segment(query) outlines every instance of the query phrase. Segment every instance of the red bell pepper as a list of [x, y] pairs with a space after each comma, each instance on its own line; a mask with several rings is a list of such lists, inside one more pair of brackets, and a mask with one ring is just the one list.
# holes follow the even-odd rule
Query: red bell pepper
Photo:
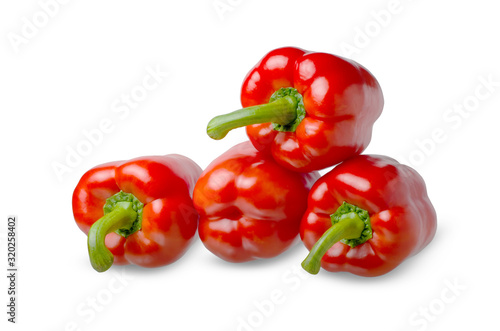
[[316, 173], [299, 173], [282, 168], [268, 155], [258, 151], [247, 141], [233, 147], [213, 161], [203, 172], [194, 188], [193, 202], [200, 216], [198, 232], [201, 239], [206, 248], [217, 256], [229, 262], [244, 262], [259, 258], [270, 258], [278, 255], [287, 249], [298, 236], [301, 217], [306, 209], [308, 192], [314, 181], [320, 176]]
[[331, 272], [344, 271], [363, 276], [376, 276], [384, 274], [392, 270], [408, 257], [420, 252], [432, 239], [436, 231], [436, 213], [428, 197], [424, 181], [416, 171], [387, 156], [361, 155], [343, 162], [317, 181], [309, 193], [308, 208], [301, 222], [300, 236], [307, 248], [312, 250], [302, 264], [305, 270], [313, 274], [317, 273], [321, 267]]
[[228, 114], [215, 117], [208, 123], [207, 134], [214, 139], [222, 139], [231, 129], [244, 126], [251, 141], [258, 150], [271, 153], [276, 161], [283, 166], [296, 171], [307, 172], [332, 166], [350, 157], [360, 154], [370, 143], [373, 123], [381, 114], [383, 106], [383, 97], [381, 89], [375, 77], [358, 63], [332, 54], [311, 52], [292, 47], [287, 47], [274, 50], [265, 55], [247, 75], [244, 81], [241, 92], [241, 103], [245, 108]]
[[83, 175], [74, 191], [72, 201], [74, 217], [79, 228], [88, 235], [88, 247], [91, 264], [99, 272], [105, 271], [113, 264], [134, 264], [144, 267], [156, 267], [170, 264], [182, 256], [187, 249], [197, 229], [198, 214], [193, 206], [191, 196], [196, 181], [203, 170], [189, 158], [175, 154], [163, 156], [152, 156], [136, 158], [128, 161], [113, 162], [100, 165], [90, 170]]

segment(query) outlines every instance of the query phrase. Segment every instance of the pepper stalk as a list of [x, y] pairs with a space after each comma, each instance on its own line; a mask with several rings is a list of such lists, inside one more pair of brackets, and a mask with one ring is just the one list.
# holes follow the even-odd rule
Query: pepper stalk
[[336, 243], [340, 241], [352, 247], [359, 245], [372, 238], [372, 232], [370, 219], [367, 211], [346, 202], [343, 203], [336, 212], [330, 215], [332, 225], [320, 238], [314, 245], [307, 256], [301, 264], [306, 271], [312, 274], [317, 274], [321, 266], [321, 261], [325, 253]]
[[103, 272], [109, 269], [114, 261], [114, 257], [105, 244], [105, 238], [108, 233], [115, 232], [125, 238], [139, 230], [141, 226], [143, 205], [136, 197], [129, 193], [119, 192], [106, 200], [106, 203], [103, 208], [105, 215], [95, 222], [91, 227], [88, 233], [88, 249], [90, 261], [93, 268], [99, 272]]
[[248, 125], [272, 122], [274, 130], [281, 131], [294, 132], [299, 124], [306, 115], [302, 95], [294, 88], [289, 87], [277, 90], [271, 97], [268, 103], [240, 109], [227, 114], [216, 116], [208, 123], [207, 130], [207, 134], [212, 138], [218, 140], [224, 138], [230, 130]]

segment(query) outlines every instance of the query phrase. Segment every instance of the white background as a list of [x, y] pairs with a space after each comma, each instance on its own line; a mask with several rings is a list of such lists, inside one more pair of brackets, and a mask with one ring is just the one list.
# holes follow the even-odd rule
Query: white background
[[[325, 1], [206, 0], [202, 1], [3, 1], [0, 7], [0, 77], [1, 143], [0, 200], [1, 266], [6, 266], [6, 216], [18, 215], [18, 324], [7, 323], [7, 278], [0, 281], [1, 330], [104, 330], [117, 329], [226, 330], [333, 329], [366, 330], [399, 330], [488, 329], [497, 324], [499, 284], [494, 266], [498, 264], [498, 163], [500, 83], [498, 30], [500, 23], [494, 1], [433, 1], [429, 0]], [[114, 267], [100, 275], [88, 263], [85, 237], [73, 220], [70, 195], [83, 172], [103, 162], [153, 154], [182, 153], [205, 167], [217, 156], [246, 137], [243, 130], [232, 131], [223, 141], [212, 141], [204, 132], [210, 117], [239, 108], [240, 86], [247, 71], [269, 50], [288, 45], [347, 56], [366, 66], [378, 78], [385, 95], [385, 111], [375, 124], [372, 142], [365, 153], [387, 154], [415, 167], [425, 179], [438, 215], [438, 232], [430, 245], [389, 274], [374, 279], [323, 271], [310, 278], [298, 268], [307, 251], [301, 243], [275, 259], [232, 265], [213, 256], [198, 240], [181, 260], [164, 268]], [[139, 90], [150, 69], [169, 74], [139, 102], [126, 108], [121, 98]], [[103, 120], [112, 125], [83, 157], [68, 164], [66, 158], [87, 140], [85, 133], [97, 129]], [[66, 164], [69, 171], [58, 177], [53, 167], [56, 163]]]

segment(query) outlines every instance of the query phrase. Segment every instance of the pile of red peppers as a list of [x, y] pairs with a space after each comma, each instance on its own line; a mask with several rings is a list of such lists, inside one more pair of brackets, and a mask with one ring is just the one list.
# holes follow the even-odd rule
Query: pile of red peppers
[[[278, 256], [294, 244], [299, 236], [309, 251], [301, 266], [310, 273], [317, 274], [321, 268], [333, 272], [345, 271], [362, 276], [379, 276], [393, 270], [407, 258], [421, 251], [434, 237], [437, 221], [435, 211], [428, 197], [424, 180], [415, 170], [387, 156], [362, 154], [370, 142], [374, 123], [381, 114], [384, 102], [380, 85], [369, 71], [354, 61], [330, 54], [286, 47], [270, 51], [251, 69], [244, 80], [241, 91], [242, 109], [215, 117], [208, 123], [207, 132], [212, 139], [223, 139], [232, 128], [245, 127], [250, 140], [236, 145], [215, 159], [203, 171], [193, 160], [177, 154], [141, 157], [135, 159], [108, 163], [92, 168], [83, 175], [73, 193], [73, 212], [77, 224], [87, 235], [89, 257], [92, 267], [101, 273], [115, 264], [134, 264], [144, 267], [157, 267], [167, 265], [177, 260], [185, 253], [197, 232], [205, 247], [216, 256], [229, 262], [241, 262]], [[322, 176], [318, 171], [334, 167]]]

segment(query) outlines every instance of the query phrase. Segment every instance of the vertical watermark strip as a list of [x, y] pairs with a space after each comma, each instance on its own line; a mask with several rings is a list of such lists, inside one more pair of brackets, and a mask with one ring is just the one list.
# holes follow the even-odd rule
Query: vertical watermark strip
[[18, 308], [17, 296], [18, 290], [18, 261], [17, 250], [18, 246], [17, 235], [17, 230], [18, 216], [8, 216], [7, 221], [7, 274], [8, 284], [7, 293], [8, 297], [7, 308], [7, 320], [12, 323], [16, 323]]

